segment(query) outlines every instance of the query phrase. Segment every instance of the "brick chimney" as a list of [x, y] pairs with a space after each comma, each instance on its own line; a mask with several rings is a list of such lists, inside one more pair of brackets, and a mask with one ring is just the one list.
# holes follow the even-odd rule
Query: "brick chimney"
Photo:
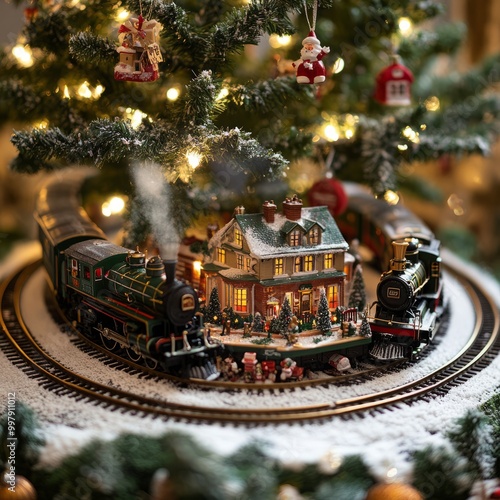
[[299, 220], [301, 217], [302, 204], [302, 200], [298, 198], [298, 197], [295, 193], [291, 199], [287, 197], [283, 203], [283, 213], [285, 217], [289, 220]]
[[277, 206], [275, 205], [273, 200], [269, 201], [265, 201], [262, 206], [263, 213], [265, 221], [268, 223], [273, 223], [275, 220], [275, 214], [277, 210]]

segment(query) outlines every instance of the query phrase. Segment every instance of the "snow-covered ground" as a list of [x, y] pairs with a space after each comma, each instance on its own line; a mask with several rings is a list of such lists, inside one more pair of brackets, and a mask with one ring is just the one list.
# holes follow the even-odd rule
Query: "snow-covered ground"
[[[359, 417], [346, 421], [337, 418], [326, 422], [312, 422], [256, 427], [203, 425], [145, 419], [116, 413], [43, 390], [16, 368], [0, 352], [0, 366], [5, 394], [15, 391], [17, 399], [25, 401], [37, 411], [43, 423], [48, 442], [43, 458], [46, 463], [55, 463], [67, 453], [74, 453], [78, 447], [93, 438], [111, 439], [121, 432], [146, 432], [154, 435], [170, 430], [179, 430], [193, 435], [204, 445], [220, 453], [229, 453], [256, 439], [269, 442], [268, 452], [289, 463], [317, 461], [331, 452], [342, 455], [361, 453], [376, 473], [382, 475], [397, 463], [401, 474], [405, 473], [404, 457], [406, 451], [441, 442], [443, 438], [440, 432], [467, 409], [475, 407], [489, 398], [496, 390], [500, 376], [500, 359], [462, 386], [454, 388], [445, 396], [427, 403], [422, 402], [372, 416]], [[29, 326], [46, 349], [65, 364], [104, 384], [179, 403], [236, 408], [290, 406], [324, 403], [394, 387], [431, 371], [456, 354], [464, 345], [474, 322], [474, 310], [467, 294], [453, 277], [446, 275], [446, 288], [451, 308], [451, 318], [448, 330], [442, 336], [438, 346], [423, 360], [403, 371], [377, 378], [373, 381], [349, 386], [318, 387], [287, 393], [226, 392], [193, 388], [181, 389], [166, 381], [155, 382], [119, 372], [103, 365], [77, 349], [66, 334], [60, 332], [45, 309], [42, 294], [44, 275], [40, 269], [29, 282], [23, 295], [22, 308]], [[479, 274], [500, 305], [500, 286], [482, 270], [459, 261], [452, 255], [445, 252], [442, 260], [462, 267], [467, 273]], [[39, 250], [36, 244], [26, 244], [19, 249], [18, 255], [0, 264], [0, 278], [23, 260], [37, 255]], [[367, 283], [377, 277], [365, 270]]]

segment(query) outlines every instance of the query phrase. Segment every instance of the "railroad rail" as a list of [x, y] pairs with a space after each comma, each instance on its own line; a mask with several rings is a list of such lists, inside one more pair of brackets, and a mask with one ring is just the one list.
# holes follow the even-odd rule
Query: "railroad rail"
[[[114, 410], [118, 409], [144, 415], [193, 422], [226, 422], [236, 424], [270, 424], [327, 419], [340, 416], [345, 418], [357, 414], [373, 411], [407, 402], [443, 395], [453, 387], [467, 380], [489, 365], [500, 351], [500, 314], [490, 294], [479, 284], [460, 275], [460, 269], [451, 269], [460, 279], [472, 300], [476, 314], [476, 322], [469, 341], [457, 355], [443, 366], [415, 381], [389, 390], [346, 399], [341, 399], [303, 406], [292, 406], [273, 408], [223, 408], [173, 403], [142, 396], [101, 384], [73, 372], [54, 359], [39, 345], [22, 318], [20, 303], [22, 288], [39, 266], [39, 262], [34, 262], [5, 280], [0, 289], [1, 319], [0, 347], [10, 361], [29, 376], [35, 378], [42, 387], [58, 394], [99, 403]], [[301, 388], [317, 384], [348, 383], [350, 379], [340, 376], [290, 383], [262, 384], [266, 389], [283, 390]], [[262, 390], [252, 384], [178, 380], [172, 380], [186, 385], [191, 383], [226, 390]], [[165, 377], [165, 374], [133, 364], [130, 369], [145, 370], [150, 377]], [[386, 369], [397, 369], [393, 366]], [[368, 376], [376, 374], [372, 371]]]

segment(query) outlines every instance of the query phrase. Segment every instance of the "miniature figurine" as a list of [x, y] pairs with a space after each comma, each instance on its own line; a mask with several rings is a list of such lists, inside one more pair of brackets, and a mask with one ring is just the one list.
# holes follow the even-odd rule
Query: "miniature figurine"
[[321, 59], [330, 52], [330, 47], [321, 47], [320, 41], [316, 37], [315, 33], [311, 30], [306, 38], [302, 40], [301, 58], [296, 61], [292, 64], [295, 69], [296, 67], [296, 79], [298, 83], [304, 84], [323, 83], [326, 79], [326, 69]]
[[244, 366], [244, 376], [245, 382], [253, 382], [255, 379], [256, 365], [258, 361], [257, 361], [255, 352], [245, 352], [243, 357], [242, 362]]
[[281, 361], [280, 365], [282, 369], [281, 371], [280, 378], [281, 381], [285, 381], [291, 378], [293, 373], [293, 369], [296, 367], [296, 362], [294, 361], [290, 358], [285, 358], [285, 359]]

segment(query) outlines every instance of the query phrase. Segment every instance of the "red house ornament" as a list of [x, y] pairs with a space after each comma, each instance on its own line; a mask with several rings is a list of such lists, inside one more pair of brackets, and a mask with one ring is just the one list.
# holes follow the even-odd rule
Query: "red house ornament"
[[411, 88], [414, 78], [412, 72], [405, 66], [404, 66], [396, 55], [392, 64], [381, 71], [376, 78], [376, 86], [374, 98], [382, 104], [389, 106], [405, 106], [411, 104]]

